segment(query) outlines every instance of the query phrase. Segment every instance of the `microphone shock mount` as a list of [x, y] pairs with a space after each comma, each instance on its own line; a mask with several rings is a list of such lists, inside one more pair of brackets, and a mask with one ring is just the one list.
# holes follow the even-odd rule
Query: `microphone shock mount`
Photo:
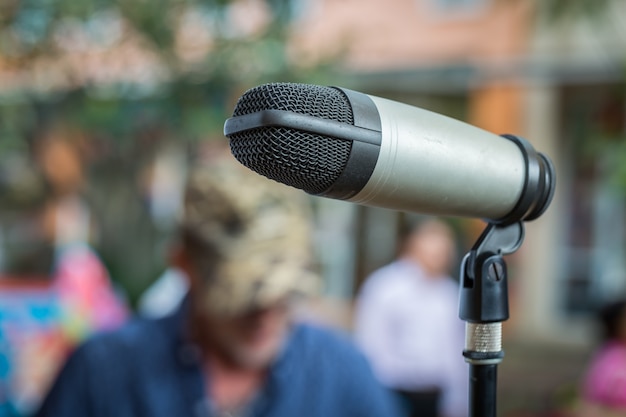
[[521, 246], [524, 236], [524, 227], [522, 221], [508, 224], [489, 223], [470, 251], [464, 257], [461, 268], [460, 318], [466, 322], [466, 337], [463, 355], [470, 366], [470, 405], [470, 417], [496, 417], [496, 409], [497, 365], [502, 361], [504, 354], [502, 347], [502, 324], [509, 316], [507, 270], [503, 256], [514, 252]]

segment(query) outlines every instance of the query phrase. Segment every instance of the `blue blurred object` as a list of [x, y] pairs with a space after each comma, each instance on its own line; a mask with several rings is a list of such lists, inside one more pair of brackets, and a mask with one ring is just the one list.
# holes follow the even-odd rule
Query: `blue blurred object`
[[47, 283], [18, 282], [3, 280], [0, 286], [0, 417], [29, 416], [37, 406], [66, 355], [67, 347], [59, 325], [59, 310], [56, 296]]

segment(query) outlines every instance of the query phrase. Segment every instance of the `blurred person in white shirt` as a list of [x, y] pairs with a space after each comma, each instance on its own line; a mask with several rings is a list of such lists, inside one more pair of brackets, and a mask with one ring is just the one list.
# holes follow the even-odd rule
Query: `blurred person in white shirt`
[[354, 330], [356, 341], [369, 359], [380, 381], [398, 394], [410, 416], [431, 417], [467, 417], [468, 403], [468, 369], [462, 354], [464, 343], [464, 324], [458, 316], [458, 283], [450, 277], [450, 269], [456, 257], [454, 233], [446, 223], [436, 219], [428, 219], [413, 227], [404, 239], [397, 259], [372, 273], [366, 280], [357, 298]]

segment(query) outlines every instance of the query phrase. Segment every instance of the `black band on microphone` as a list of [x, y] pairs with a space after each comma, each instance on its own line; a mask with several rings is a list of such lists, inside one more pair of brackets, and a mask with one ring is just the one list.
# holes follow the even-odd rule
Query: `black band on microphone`
[[362, 129], [376, 133], [376, 142], [354, 141], [344, 170], [335, 182], [326, 190], [318, 195], [339, 199], [347, 199], [357, 194], [368, 182], [374, 170], [379, 155], [382, 138], [382, 128], [379, 113], [374, 103], [368, 95], [339, 87], [333, 87], [342, 92], [348, 99], [352, 108], [355, 128]]
[[499, 224], [508, 224], [524, 220], [525, 221], [533, 220], [539, 217], [548, 207], [552, 199], [555, 188], [555, 171], [551, 160], [544, 155], [535, 151], [531, 144], [526, 140], [517, 136], [505, 134], [501, 136], [514, 142], [519, 148], [523, 156], [526, 168], [526, 172], [521, 195], [516, 205], [511, 212], [504, 217], [491, 222]]

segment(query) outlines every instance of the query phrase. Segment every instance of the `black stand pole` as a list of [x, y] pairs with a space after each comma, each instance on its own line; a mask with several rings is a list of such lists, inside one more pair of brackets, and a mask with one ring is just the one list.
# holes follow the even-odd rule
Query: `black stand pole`
[[519, 222], [504, 225], [489, 223], [469, 253], [465, 256], [461, 268], [460, 318], [466, 321], [466, 335], [464, 357], [470, 366], [469, 417], [496, 417], [497, 365], [502, 361], [504, 354], [502, 347], [502, 322], [509, 318], [506, 264], [502, 256], [514, 252], [521, 246], [524, 235], [523, 222]]
[[470, 371], [469, 375], [470, 379], [470, 404], [471, 416], [496, 416], [496, 398], [497, 376], [497, 364], [485, 365], [478, 365], [470, 364]]

